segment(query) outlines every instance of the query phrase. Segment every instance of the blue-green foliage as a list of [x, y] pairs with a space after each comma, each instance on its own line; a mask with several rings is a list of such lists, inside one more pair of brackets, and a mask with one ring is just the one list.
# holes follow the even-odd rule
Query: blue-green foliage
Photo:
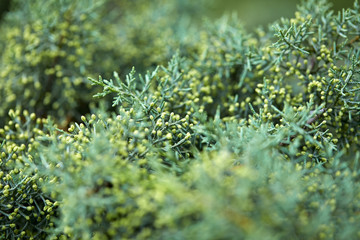
[[[158, 0], [151, 3], [147, 1], [78, 0], [74, 1], [29, 1], [25, 2], [13, 0], [13, 10], [6, 15], [1, 25], [0, 47], [2, 52], [0, 60], [0, 107], [1, 125], [5, 123], [7, 112], [12, 108], [26, 109], [41, 116], [53, 115], [61, 125], [66, 126], [70, 121], [79, 120], [82, 113], [88, 112], [91, 96], [94, 90], [86, 80], [88, 76], [109, 75], [116, 69], [122, 77], [132, 65], [136, 65], [142, 72], [148, 67], [166, 63], [173, 53], [180, 45], [180, 36], [184, 36], [184, 31], [189, 25], [191, 13], [185, 14], [186, 10], [195, 5], [187, 1], [179, 1], [171, 2]], [[201, 12], [203, 8], [195, 7], [196, 12]]]
[[[1, 239], [275, 239], [360, 239], [359, 124], [359, 5], [355, 2], [354, 7], [335, 15], [325, 0], [303, 2], [292, 19], [282, 19], [266, 30], [260, 29], [248, 34], [235, 17], [226, 17], [215, 23], [207, 23], [199, 27], [195, 36], [185, 30], [187, 17], [168, 19], [167, 14], [176, 16], [175, 9], [187, 9], [192, 3], [159, 1], [153, 5], [146, 1], [104, 1], [85, 1], [48, 1], [43, 9], [64, 6], [63, 19], [72, 16], [84, 28], [78, 28], [79, 40], [85, 43], [84, 55], [72, 55], [78, 51], [76, 44], [63, 49], [65, 55], [53, 55], [63, 64], [53, 73], [44, 75], [49, 69], [44, 67], [48, 62], [47, 47], [53, 43], [39, 38], [37, 30], [25, 38], [26, 23], [22, 35], [17, 36], [16, 19], [32, 19], [32, 15], [22, 16], [16, 14], [37, 12], [26, 8], [40, 9], [37, 2], [28, 3], [9, 14], [1, 30], [8, 33], [14, 48], [5, 50], [1, 60], [8, 78], [1, 78], [5, 99], [0, 108], [9, 115], [9, 121], [0, 128], [0, 215]], [[19, 93], [40, 79], [46, 82], [65, 68], [70, 79], [89, 77], [87, 85], [96, 87], [97, 93], [78, 86], [73, 82], [50, 96], [52, 106], [61, 99], [76, 105], [61, 104], [58, 109], [50, 107], [42, 112], [48, 119], [19, 109], [45, 109], [44, 102], [31, 105], [33, 99]], [[94, 94], [94, 103], [103, 98], [113, 110], [103, 107], [96, 108], [80, 117], [81, 121], [62, 123], [58, 113], [72, 111], [79, 116], [77, 97], [88, 104]], [[43, 27], [54, 22], [52, 36], [62, 35], [60, 20], [51, 16], [44, 20]], [[25, 57], [18, 53], [22, 41], [38, 40], [34, 49], [24, 48]], [[73, 13], [84, 11], [84, 2], [89, 8], [85, 18]], [[22, 82], [20, 76], [32, 76], [33, 82]], [[156, 23], [156, 28], [147, 28], [145, 23], [151, 20]], [[34, 66], [25, 54], [36, 54]], [[131, 65], [136, 65], [126, 76], [121, 68], [130, 69]], [[114, 22], [131, 24], [118, 29]], [[111, 11], [119, 7], [127, 8], [129, 12]], [[81, 65], [69, 64], [69, 55]], [[160, 6], [157, 15], [149, 12]], [[14, 101], [6, 100], [13, 93]], [[116, 70], [110, 78], [109, 70]], [[7, 110], [17, 105], [17, 110]], [[40, 84], [39, 93], [44, 90]]]

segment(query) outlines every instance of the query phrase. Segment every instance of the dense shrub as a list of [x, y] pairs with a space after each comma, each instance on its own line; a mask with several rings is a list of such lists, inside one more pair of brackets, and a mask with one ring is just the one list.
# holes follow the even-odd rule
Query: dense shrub
[[[0, 109], [10, 117], [0, 130], [1, 150], [0, 215], [1, 239], [331, 239], [360, 239], [359, 122], [359, 36], [360, 16], [358, 2], [353, 8], [334, 14], [326, 0], [304, 1], [292, 19], [282, 19], [274, 23], [272, 28], [247, 33], [236, 17], [225, 17], [215, 23], [208, 22], [198, 28], [196, 36], [184, 28], [187, 17], [169, 20], [166, 14], [175, 14], [175, 9], [193, 9], [190, 2], [155, 1], [161, 5], [152, 5], [147, 1], [106, 1], [101, 5], [90, 5], [99, 1], [46, 1], [50, 10], [56, 5], [64, 11], [62, 17], [45, 19], [39, 26], [32, 19], [40, 1], [19, 6], [7, 16], [1, 30], [8, 34], [1, 37], [2, 41], [12, 39], [7, 48], [3, 41], [1, 87], [3, 99]], [[83, 56], [76, 44], [61, 49], [49, 47], [54, 39], [62, 34], [61, 23], [69, 18], [81, 25], [69, 38], [84, 47]], [[88, 111], [89, 98], [94, 95], [106, 102]], [[54, 36], [46, 39], [39, 38], [36, 26], [46, 29]], [[91, 7], [85, 19], [80, 13], [84, 2]], [[47, 74], [53, 59], [61, 61], [61, 68], [51, 65], [55, 72]], [[156, 23], [156, 28], [146, 28], [145, 22], [151, 19]], [[76, 80], [89, 76], [88, 83], [75, 84]], [[157, 16], [149, 12], [158, 6], [162, 6]], [[110, 11], [120, 7], [132, 10], [128, 12]], [[19, 24], [19, 20], [25, 18], [31, 25]], [[122, 69], [130, 69], [131, 65], [136, 65], [126, 76]], [[69, 85], [59, 73], [66, 73], [69, 79]], [[31, 48], [27, 41], [36, 41], [36, 47]], [[48, 48], [60, 55], [47, 55]], [[119, 29], [117, 23], [132, 23]], [[58, 79], [60, 91], [51, 78]], [[76, 116], [82, 115], [77, 121], [70, 123]], [[65, 112], [70, 119], [63, 122]], [[109, 77], [110, 68], [116, 71]], [[22, 34], [15, 33], [24, 27]], [[68, 63], [73, 55], [74, 63]], [[28, 108], [36, 113], [29, 114]]]
[[9, 114], [11, 119], [0, 131], [1, 139], [3, 139], [0, 149], [0, 164], [1, 170], [0, 174], [1, 178], [0, 187], [1, 194], [0, 211], [1, 232], [0, 239], [7, 239], [28, 238], [35, 239], [39, 238], [45, 239], [47, 235], [46, 231], [54, 225], [52, 218], [56, 214], [55, 210], [58, 204], [50, 195], [46, 195], [41, 189], [43, 182], [52, 181], [52, 177], [39, 175], [36, 170], [34, 171], [29, 163], [25, 162], [25, 159], [31, 163], [32, 153], [39, 144], [35, 139], [45, 134], [42, 128], [47, 119], [37, 119], [34, 113], [30, 114], [25, 110], [20, 118], [20, 110], [16, 111], [10, 110]]
[[176, 36], [183, 36], [186, 29], [192, 13], [185, 11], [193, 6], [197, 13], [201, 12], [201, 2], [196, 6], [187, 1], [137, 1], [88, 0], [70, 1], [34, 1], [26, 2], [13, 0], [13, 9], [2, 22], [0, 47], [2, 53], [0, 61], [1, 70], [0, 75], [0, 116], [5, 119], [8, 111], [12, 108], [21, 107], [42, 116], [52, 115], [64, 126], [71, 121], [79, 120], [82, 113], [89, 112], [89, 105], [93, 90], [85, 78], [102, 74], [109, 75], [113, 70], [118, 70], [123, 77], [134, 64], [143, 71], [148, 67], [166, 63], [172, 54], [180, 45], [180, 41]]
[[[51, 114], [62, 119], [75, 117], [81, 110], [82, 104], [87, 101], [89, 89], [84, 82], [84, 77], [89, 75], [90, 65], [95, 64], [93, 55], [99, 33], [95, 27], [97, 19], [95, 14], [89, 15], [87, 11], [93, 11], [97, 6], [89, 1], [29, 1], [25, 3], [21, 1], [14, 1], [20, 6], [8, 14], [2, 26], [2, 41], [6, 43], [2, 48], [1, 65], [1, 102], [0, 113], [2, 117], [6, 116], [9, 109], [19, 106], [30, 111], [35, 111], [40, 115], [45, 116]], [[89, 6], [88, 10], [83, 8], [84, 4]]]

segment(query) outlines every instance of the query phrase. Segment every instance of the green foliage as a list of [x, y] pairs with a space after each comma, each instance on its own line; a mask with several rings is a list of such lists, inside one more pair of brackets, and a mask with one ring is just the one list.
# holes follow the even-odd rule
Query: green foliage
[[46, 123], [46, 119], [36, 119], [35, 113], [30, 114], [25, 110], [20, 117], [20, 111], [15, 112], [10, 110], [9, 115], [11, 119], [0, 131], [0, 138], [2, 142], [0, 149], [0, 174], [1, 178], [0, 183], [0, 207], [1, 239], [15, 239], [22, 238], [33, 239], [46, 238], [48, 229], [54, 226], [53, 217], [56, 213], [58, 202], [54, 201], [50, 196], [43, 193], [41, 189], [43, 183], [53, 179], [49, 176], [40, 176], [25, 160], [30, 163], [32, 159], [31, 153], [40, 145], [34, 140], [39, 136], [45, 135], [42, 129], [43, 124]]
[[[89, 89], [84, 81], [84, 77], [90, 74], [89, 69], [93, 62], [94, 49], [97, 43], [98, 31], [93, 27], [98, 20], [96, 15], [87, 13], [93, 12], [97, 5], [92, 1], [86, 0], [82, 1], [48, 1], [14, 2], [22, 5], [16, 10], [8, 14], [2, 26], [2, 41], [7, 42], [2, 50], [1, 63], [0, 87], [1, 99], [0, 113], [3, 118], [10, 108], [14, 108], [21, 105], [21, 108], [36, 112], [42, 116], [52, 114], [61, 120], [76, 117], [80, 108], [84, 108]], [[85, 4], [88, 8], [84, 9]]]
[[127, 125], [134, 123], [132, 131], [136, 130], [147, 135], [146, 140], [153, 144], [159, 144], [164, 148], [170, 148], [176, 150], [178, 157], [189, 157], [188, 149], [182, 146], [191, 144], [190, 139], [193, 125], [197, 123], [196, 117], [193, 117], [194, 113], [194, 108], [190, 107], [190, 103], [184, 101], [184, 95], [191, 89], [188, 87], [189, 81], [181, 74], [181, 60], [178, 56], [174, 56], [167, 68], [157, 69], [143, 77], [140, 75], [137, 80], [134, 68], [126, 77], [126, 81], [122, 81], [115, 71], [114, 75], [116, 83], [115, 85], [112, 80], [104, 80], [99, 76], [99, 80], [91, 79], [92, 83], [103, 86], [103, 92], [95, 95], [95, 97], [105, 96], [111, 93], [116, 93], [113, 103], [113, 107], [121, 103], [120, 113], [127, 114], [124, 116], [120, 115], [123, 125]]
[[[324, 111], [323, 116], [324, 122], [320, 128], [324, 131], [328, 131], [333, 137], [333, 141], [341, 149], [349, 149], [353, 143], [358, 144], [357, 135], [352, 133], [358, 131], [359, 101], [360, 97], [359, 90], [359, 50], [358, 46], [359, 34], [359, 6], [356, 1], [353, 9], [344, 10], [336, 16], [330, 10], [326, 1], [319, 1], [323, 8], [313, 8], [314, 3], [310, 1], [301, 7], [294, 18], [289, 20], [283, 19], [275, 27], [278, 40], [268, 52], [264, 60], [259, 65], [260, 72], [264, 74], [265, 84], [269, 85], [275, 89], [284, 89], [283, 97], [277, 96], [276, 92], [268, 91], [261, 85], [259, 89], [266, 97], [269, 102], [262, 101], [269, 106], [275, 99], [277, 107], [282, 102], [287, 102], [297, 109], [302, 109], [305, 102], [312, 102], [317, 106], [323, 106]], [[278, 80], [278, 84], [272, 84], [272, 79]], [[269, 113], [265, 109], [264, 116]]]
[[[74, 55], [79, 67], [69, 63], [69, 56], [78, 51], [77, 44], [64, 48], [61, 55], [47, 56], [48, 49], [40, 47], [54, 44], [38, 37], [39, 32], [33, 29], [37, 21], [27, 7], [39, 8], [39, 2], [29, 3], [8, 15], [1, 31], [8, 32], [14, 48], [6, 48], [2, 56], [4, 83], [0, 88], [7, 96], [1, 108], [4, 112], [17, 105], [17, 110], [8, 110], [10, 119], [0, 130], [1, 151], [0, 222], [3, 232], [0, 239], [258, 239], [356, 239], [360, 237], [359, 100], [359, 36], [360, 16], [358, 3], [336, 15], [325, 0], [303, 2], [292, 19], [280, 19], [269, 29], [247, 33], [235, 17], [225, 17], [214, 24], [208, 22], [198, 29], [197, 35], [184, 31], [188, 17], [169, 19], [167, 14], [176, 15], [175, 10], [191, 7], [190, 2], [155, 1], [160, 5], [158, 14], [149, 14], [157, 6], [145, 1], [105, 1], [103, 5], [84, 0], [80, 1], [48, 1], [43, 9], [58, 7], [64, 11], [56, 19], [51, 13], [40, 25], [55, 37], [63, 34], [60, 22], [74, 19], [81, 27], [70, 37], [84, 42], [84, 55]], [[20, 93], [42, 80], [38, 88], [40, 95], [51, 76], [62, 79], [58, 72], [66, 73], [71, 80], [89, 75], [88, 82], [100, 89], [96, 94], [73, 81], [59, 92], [55, 86], [50, 97], [52, 106]], [[91, 95], [109, 102], [113, 109], [94, 108], [66, 127], [57, 114], [74, 111], [73, 116], [80, 115], [78, 97], [88, 105]], [[49, 118], [37, 118], [26, 110], [20, 115], [20, 108], [41, 109]], [[37, 39], [37, 47], [17, 53], [23, 42]], [[50, 59], [61, 61], [61, 67], [47, 75]], [[139, 71], [137, 75], [134, 67], [126, 76], [122, 70], [130, 68], [133, 63]], [[147, 29], [143, 24], [151, 19], [156, 27]], [[77, 13], [85, 10], [92, 13], [84, 19]], [[18, 30], [24, 26], [24, 34], [19, 36], [10, 32]], [[69, 101], [75, 105], [62, 102], [57, 111], [53, 105], [59, 101]], [[126, 8], [129, 12], [111, 11], [118, 6]], [[15, 23], [24, 17], [31, 25]], [[112, 79], [107, 76], [110, 69], [115, 70]], [[23, 75], [33, 80], [22, 82]], [[101, 19], [109, 25], [97, 25]], [[33, 54], [35, 62], [25, 54]], [[92, 8], [83, 8], [84, 1]], [[96, 73], [102, 73], [98, 78], [92, 77]], [[25, 39], [27, 28], [31, 30]]]
[[[183, 0], [172, 1], [160, 0], [149, 1], [143, 0], [137, 0], [133, 1], [123, 0], [118, 1], [112, 0], [106, 0], [104, 16], [110, 19], [111, 24], [107, 25], [103, 31], [106, 38], [103, 43], [99, 48], [106, 52], [102, 60], [106, 62], [110, 61], [108, 69], [98, 69], [104, 73], [110, 73], [114, 70], [121, 71], [130, 70], [132, 66], [136, 66], [139, 71], [143, 72], [152, 67], [162, 64], [166, 64], [173, 54], [183, 43], [190, 34], [196, 34], [196, 29], [193, 27], [200, 21], [203, 14], [209, 11], [213, 0], [201, 0], [197, 1]], [[109, 54], [114, 56], [118, 61], [114, 64], [109, 56]], [[109, 69], [109, 72], [104, 71]]]
[[[33, 1], [25, 2], [13, 0], [13, 11], [7, 14], [1, 26], [0, 48], [2, 53], [0, 60], [0, 116], [5, 117], [10, 108], [21, 108], [36, 113], [41, 116], [53, 115], [65, 127], [70, 121], [79, 120], [82, 113], [88, 112], [92, 91], [86, 78], [100, 73], [105, 75], [117, 69], [123, 71], [119, 74], [123, 76], [133, 63], [143, 71], [150, 66], [166, 63], [173, 53], [180, 45], [180, 41], [177, 36], [183, 36], [190, 19], [191, 12], [183, 13], [193, 5], [186, 1], [137, 1], [88, 0], [66, 1]], [[195, 7], [197, 13], [201, 12], [203, 8]], [[170, 16], [174, 17], [172, 22], [167, 21]], [[2, 126], [6, 121], [0, 121]]]

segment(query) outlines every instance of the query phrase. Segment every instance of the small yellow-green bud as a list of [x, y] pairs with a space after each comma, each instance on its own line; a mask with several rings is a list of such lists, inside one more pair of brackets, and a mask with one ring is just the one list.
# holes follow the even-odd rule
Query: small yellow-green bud
[[30, 115], [30, 119], [33, 120], [35, 120], [36, 116], [36, 114], [35, 113], [31, 113]]

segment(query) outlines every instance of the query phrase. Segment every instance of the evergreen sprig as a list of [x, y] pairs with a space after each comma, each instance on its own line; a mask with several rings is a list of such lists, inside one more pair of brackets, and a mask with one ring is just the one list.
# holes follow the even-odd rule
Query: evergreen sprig
[[[201, 10], [188, 1], [115, 1], [111, 0], [41, 1], [22, 4], [18, 0], [1, 25], [0, 45], [4, 50], [1, 55], [0, 69], [0, 114], [9, 113], [0, 129], [0, 239], [281, 239], [358, 239], [360, 235], [359, 107], [360, 103], [359, 37], [360, 15], [357, 0], [353, 8], [334, 13], [326, 0], [304, 0], [292, 19], [281, 18], [271, 28], [247, 32], [235, 16], [223, 18], [215, 23], [207, 22], [195, 28], [198, 34], [184, 31], [191, 16], [174, 17], [185, 9]], [[85, 82], [80, 84], [85, 75], [98, 92], [94, 95]], [[100, 106], [78, 110], [91, 102]], [[126, 7], [127, 11], [116, 11], [118, 6]], [[109, 70], [114, 71], [112, 79], [107, 77]], [[151, 21], [156, 28], [143, 25]], [[5, 41], [9, 41], [9, 47], [5, 48]], [[174, 14], [170, 21], [168, 14]]]

